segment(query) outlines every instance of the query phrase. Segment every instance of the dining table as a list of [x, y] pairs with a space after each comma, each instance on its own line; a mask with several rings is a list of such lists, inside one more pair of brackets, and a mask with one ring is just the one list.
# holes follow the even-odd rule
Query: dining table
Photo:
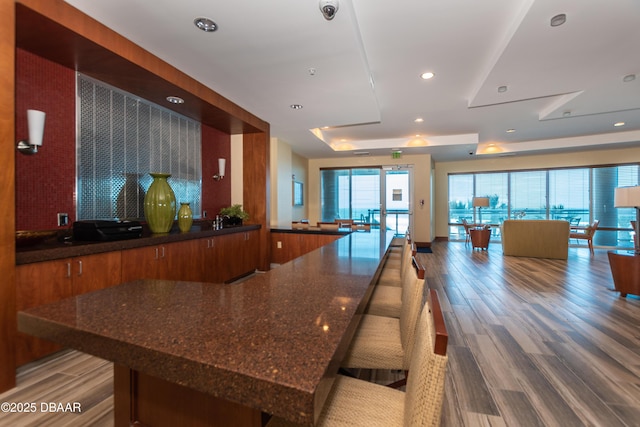
[[18, 330], [114, 362], [114, 425], [176, 426], [263, 426], [273, 414], [302, 425], [313, 425], [320, 412], [388, 254], [394, 234], [378, 230], [352, 232], [331, 243], [295, 259], [231, 284], [160, 280], [137, 280], [18, 312]]

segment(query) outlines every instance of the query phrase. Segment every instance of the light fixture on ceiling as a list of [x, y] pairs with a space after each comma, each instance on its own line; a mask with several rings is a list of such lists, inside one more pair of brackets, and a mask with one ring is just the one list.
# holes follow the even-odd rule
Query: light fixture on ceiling
[[414, 122], [419, 123], [425, 122], [424, 121], [424, 119], [420, 117], [419, 117], [415, 119]]
[[618, 127], [625, 126], [625, 122], [617, 122], [613, 124], [615, 125], [613, 126]]
[[304, 107], [300, 104], [291, 104], [290, 107], [291, 108], [295, 110], [298, 110], [303, 108]]
[[566, 21], [566, 14], [559, 14], [554, 16], [553, 16], [550, 21], [550, 26], [555, 27], [563, 25]]
[[46, 113], [36, 110], [27, 110], [28, 132], [29, 136], [27, 140], [20, 140], [17, 145], [19, 152], [23, 154], [34, 154], [38, 152], [38, 147], [42, 146]]
[[420, 77], [425, 80], [427, 80], [432, 78], [436, 75], [432, 72], [423, 72]]
[[215, 22], [208, 18], [203, 17], [199, 17], [194, 20], [194, 25], [199, 29], [205, 32], [213, 32], [217, 31], [218, 27], [218, 26]]
[[563, 112], [563, 117], [570, 117], [571, 115], [571, 111], [567, 111]]
[[499, 86], [497, 89], [498, 93], [502, 93], [506, 92], [508, 88], [507, 87], [506, 85], [502, 85], [504, 86]]
[[176, 96], [167, 96], [166, 99], [169, 102], [173, 104], [182, 104], [185, 102], [183, 98]]
[[422, 135], [417, 134], [416, 136], [409, 141], [406, 145], [409, 147], [423, 147], [428, 145], [427, 141], [420, 136]]
[[630, 82], [635, 80], [636, 79], [636, 75], [634, 74], [628, 74], [623, 77], [623, 82]]
[[506, 133], [515, 133], [516, 131], [515, 129], [511, 128], [509, 129], [508, 130], [507, 128]]
[[226, 159], [222, 158], [218, 158], [218, 165], [219, 169], [218, 174], [214, 175], [213, 178], [214, 180], [219, 181], [224, 178], [225, 174], [226, 164]]

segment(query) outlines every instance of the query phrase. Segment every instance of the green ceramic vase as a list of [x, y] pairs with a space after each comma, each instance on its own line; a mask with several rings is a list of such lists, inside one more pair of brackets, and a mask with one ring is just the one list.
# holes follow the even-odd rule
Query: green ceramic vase
[[181, 202], [180, 210], [179, 208], [178, 213], [178, 226], [181, 232], [186, 232], [190, 231], [193, 222], [192, 211], [189, 203]]
[[172, 175], [164, 173], [149, 173], [154, 179], [145, 196], [144, 203], [144, 215], [151, 232], [155, 234], [167, 233], [171, 230], [176, 214], [176, 199], [173, 190], [166, 179]]

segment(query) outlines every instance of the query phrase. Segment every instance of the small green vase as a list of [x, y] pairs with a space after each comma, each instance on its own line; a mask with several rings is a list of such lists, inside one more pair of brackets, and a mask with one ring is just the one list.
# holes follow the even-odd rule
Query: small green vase
[[144, 215], [151, 232], [155, 234], [168, 233], [173, 225], [176, 214], [176, 202], [175, 195], [167, 180], [171, 175], [164, 173], [149, 173], [153, 177], [153, 181], [148, 190], [145, 196], [144, 203]]
[[186, 232], [190, 231], [193, 222], [192, 211], [189, 203], [181, 202], [180, 210], [179, 208], [178, 213], [178, 226], [181, 232]]

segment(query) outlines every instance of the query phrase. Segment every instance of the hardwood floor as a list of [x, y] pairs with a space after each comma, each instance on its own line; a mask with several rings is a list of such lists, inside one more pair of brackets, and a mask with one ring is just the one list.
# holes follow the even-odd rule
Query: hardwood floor
[[[427, 268], [428, 285], [438, 290], [449, 333], [449, 363], [442, 421], [444, 427], [473, 426], [640, 426], [640, 297], [629, 295], [625, 300], [614, 291], [606, 251], [597, 249], [593, 257], [586, 248], [570, 248], [568, 261], [510, 257], [503, 257], [500, 244], [490, 243], [488, 251], [474, 251], [462, 242], [438, 243], [432, 245], [433, 254], [417, 254]], [[19, 370], [18, 387], [0, 395], [0, 402], [82, 402], [82, 413], [0, 414], [0, 426], [112, 426], [111, 363], [76, 352], [66, 352], [61, 355]], [[381, 372], [376, 379], [385, 383], [390, 377]]]
[[615, 292], [605, 250], [597, 250], [593, 257], [586, 248], [570, 248], [568, 261], [502, 256], [500, 244], [491, 244], [487, 252], [473, 251], [462, 243], [434, 243], [433, 254], [418, 254], [426, 267], [428, 284], [439, 291], [449, 334], [449, 366], [442, 426], [640, 426], [640, 299], [634, 295], [623, 299]]

